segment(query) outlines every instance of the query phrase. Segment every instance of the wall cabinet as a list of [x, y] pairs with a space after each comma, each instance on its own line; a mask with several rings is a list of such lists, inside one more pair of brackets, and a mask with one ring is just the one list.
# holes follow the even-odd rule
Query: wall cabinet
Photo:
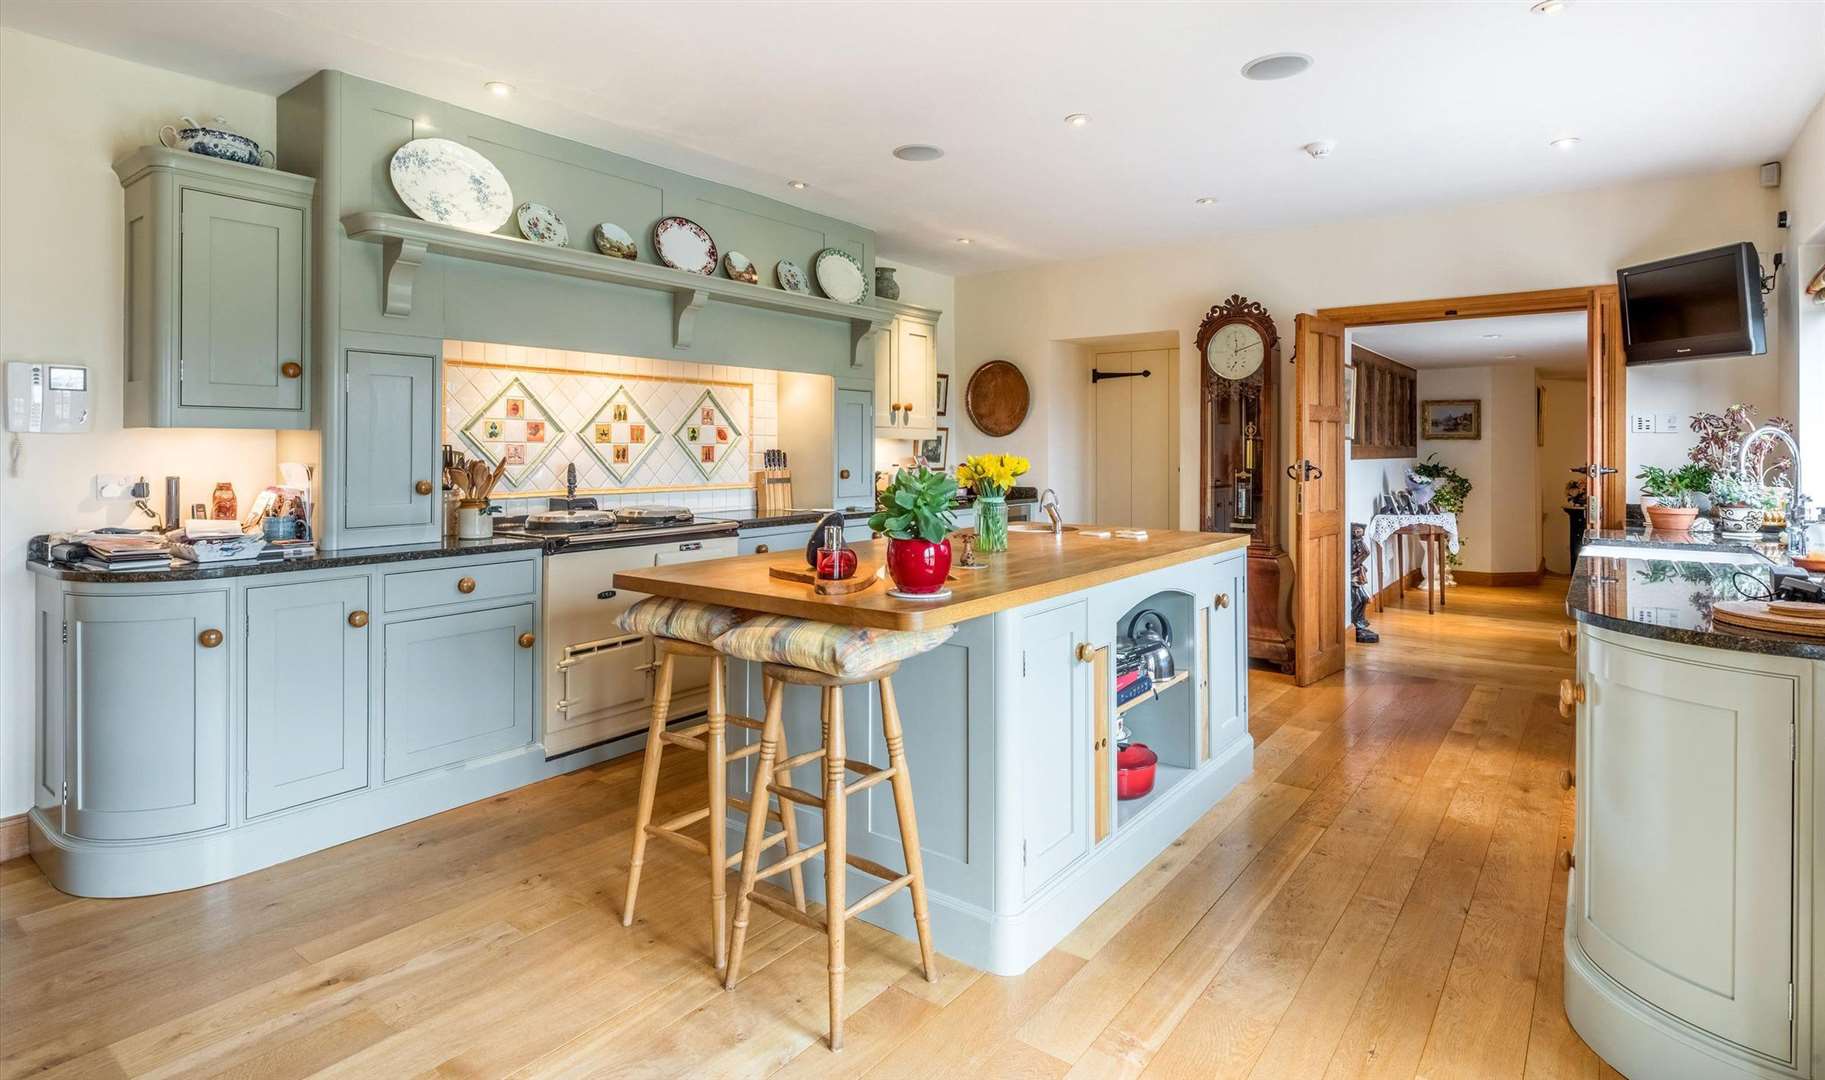
[[114, 164], [126, 192], [126, 312], [124, 421], [128, 426], [274, 428], [310, 427], [310, 239], [312, 179], [151, 146], [137, 151]]
[[836, 392], [834, 505], [843, 508], [870, 508], [874, 507], [873, 442], [875, 433], [873, 407], [874, 394], [863, 390], [840, 389]]
[[362, 576], [248, 588], [246, 606], [246, 814], [253, 817], [365, 787], [368, 780], [369, 694], [369, 578]]
[[936, 329], [941, 312], [879, 300], [878, 305], [894, 312], [894, 320], [886, 332], [877, 335], [874, 395], [874, 423], [878, 437], [916, 439], [936, 436], [936, 376], [938, 368]]
[[1024, 617], [1021, 626], [1021, 698], [1025, 705], [1014, 721], [1022, 728], [1014, 743], [1022, 748], [1014, 767], [1018, 774], [1023, 833], [1022, 872], [1024, 894], [1029, 896], [1090, 847], [1090, 789], [1091, 665], [1079, 658], [1078, 646], [1089, 641], [1088, 606], [1080, 601]]
[[429, 769], [524, 745], [532, 741], [534, 649], [534, 606], [525, 604], [390, 623], [385, 629], [384, 690], [384, 774], [388, 782]]
[[341, 533], [337, 545], [392, 544], [435, 539], [443, 531], [439, 511], [442, 498], [437, 419], [439, 364], [438, 357], [350, 349], [345, 358], [346, 405], [343, 426]]
[[63, 599], [65, 776], [63, 827], [70, 835], [92, 840], [129, 840], [186, 833], [224, 825], [227, 820], [230, 655], [227, 590], [138, 595], [68, 596]]

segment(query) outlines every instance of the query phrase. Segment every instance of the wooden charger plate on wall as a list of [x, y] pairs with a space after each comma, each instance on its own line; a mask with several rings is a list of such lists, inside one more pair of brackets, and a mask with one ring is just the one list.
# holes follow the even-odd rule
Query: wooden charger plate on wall
[[981, 365], [971, 376], [967, 385], [965, 399], [966, 411], [972, 422], [985, 434], [996, 437], [1006, 436], [1014, 431], [1024, 422], [1030, 407], [1030, 388], [1021, 371], [1012, 363], [1004, 360], [994, 360]]

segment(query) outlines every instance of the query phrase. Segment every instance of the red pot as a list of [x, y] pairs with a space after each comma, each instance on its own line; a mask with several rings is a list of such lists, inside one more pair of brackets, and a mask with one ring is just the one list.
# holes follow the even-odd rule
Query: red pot
[[944, 587], [951, 564], [951, 548], [948, 540], [935, 543], [920, 539], [903, 540], [889, 538], [887, 548], [887, 567], [898, 591], [913, 594], [926, 594], [938, 592]]
[[1123, 800], [1138, 798], [1148, 794], [1153, 790], [1158, 757], [1146, 744], [1134, 743], [1118, 751], [1117, 759], [1117, 798]]

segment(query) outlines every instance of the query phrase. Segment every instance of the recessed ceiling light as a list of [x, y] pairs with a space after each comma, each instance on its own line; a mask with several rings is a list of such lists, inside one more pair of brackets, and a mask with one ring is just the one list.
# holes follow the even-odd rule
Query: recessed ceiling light
[[1266, 55], [1253, 59], [1242, 65], [1241, 74], [1246, 78], [1257, 81], [1271, 81], [1293, 77], [1306, 71], [1313, 65], [1313, 58], [1304, 54], [1288, 52]]
[[1539, 0], [1530, 7], [1531, 13], [1546, 15], [1557, 15], [1565, 9], [1568, 0]]
[[1216, 204], [1219, 200], [1215, 197], [1205, 196], [1194, 199], [1194, 204], [1200, 206], [1208, 206]]
[[506, 82], [496, 81], [485, 82], [485, 87], [494, 97], [503, 98], [511, 96], [514, 91], [514, 87]]
[[800, 180], [789, 180], [786, 185], [792, 189], [800, 191], [806, 190], [808, 186], [807, 182]]
[[972, 239], [965, 237], [959, 237], [955, 239], [955, 243], [962, 245], [968, 245], [972, 243]]
[[1311, 158], [1321, 160], [1331, 155], [1335, 149], [1336, 145], [1335, 140], [1325, 139], [1308, 143], [1302, 148]]
[[936, 160], [944, 156], [944, 151], [938, 147], [926, 144], [907, 144], [895, 148], [892, 152], [895, 157], [905, 161], [916, 162], [926, 162]]
[[1091, 118], [1088, 114], [1082, 113], [1074, 113], [1068, 115], [1064, 118], [1064, 122], [1069, 126], [1076, 128], [1081, 128], [1085, 126], [1090, 122]]
[[1486, 333], [1481, 335], [1485, 339], [1499, 339], [1502, 335], [1498, 333]]
[[1580, 137], [1563, 137], [1554, 139], [1549, 142], [1550, 147], [1563, 151], [1569, 151], [1578, 146], [1581, 142]]

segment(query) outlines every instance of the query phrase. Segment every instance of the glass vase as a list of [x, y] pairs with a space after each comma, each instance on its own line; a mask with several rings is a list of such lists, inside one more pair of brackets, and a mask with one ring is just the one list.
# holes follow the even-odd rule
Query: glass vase
[[1008, 548], [1008, 514], [1004, 495], [991, 496], [983, 495], [976, 499], [976, 551], [987, 554], [1006, 552]]

